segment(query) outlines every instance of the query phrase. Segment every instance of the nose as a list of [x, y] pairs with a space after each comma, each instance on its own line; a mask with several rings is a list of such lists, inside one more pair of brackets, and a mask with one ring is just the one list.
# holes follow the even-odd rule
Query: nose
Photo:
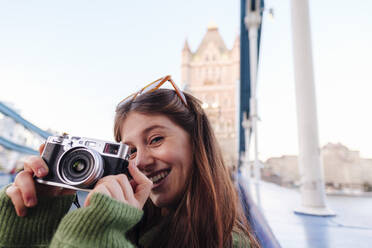
[[140, 149], [142, 150], [137, 150], [137, 152], [135, 160], [135, 165], [140, 171], [144, 171], [145, 172], [150, 171], [154, 164], [155, 159], [154, 158], [150, 151], [149, 151], [146, 149]]

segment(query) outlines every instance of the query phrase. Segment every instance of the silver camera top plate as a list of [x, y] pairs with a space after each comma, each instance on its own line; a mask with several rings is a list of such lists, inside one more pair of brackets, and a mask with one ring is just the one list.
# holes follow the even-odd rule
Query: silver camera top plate
[[[101, 154], [115, 158], [119, 158], [127, 160], [129, 156], [128, 157], [128, 153], [129, 147], [122, 143], [110, 142], [94, 139], [82, 137], [64, 135], [62, 136], [52, 136], [48, 137], [47, 142], [50, 143], [62, 145], [64, 150], [66, 151], [72, 148], [77, 147], [84, 147], [95, 150]], [[115, 149], [115, 154], [105, 151], [108, 145], [117, 146], [117, 152]]]

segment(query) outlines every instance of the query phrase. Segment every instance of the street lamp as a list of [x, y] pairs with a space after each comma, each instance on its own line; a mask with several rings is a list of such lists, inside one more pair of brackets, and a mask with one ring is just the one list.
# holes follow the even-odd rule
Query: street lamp
[[[244, 19], [245, 25], [248, 31], [249, 44], [250, 52], [250, 82], [251, 80], [250, 88], [251, 92], [250, 99], [250, 109], [249, 122], [244, 123], [245, 127], [245, 130], [249, 129], [249, 132], [245, 132], [246, 136], [246, 140], [251, 140], [252, 134], [254, 137], [254, 170], [255, 184], [257, 204], [260, 206], [260, 197], [259, 182], [261, 177], [260, 168], [258, 157], [258, 147], [257, 124], [258, 117], [257, 110], [257, 100], [256, 96], [257, 76], [258, 48], [258, 31], [262, 20], [261, 15], [261, 0], [247, 0], [246, 5], [246, 15]], [[246, 145], [245, 157], [246, 165], [250, 166], [249, 163], [249, 149]], [[248, 134], [250, 137], [247, 137]], [[247, 176], [250, 177], [250, 174]], [[248, 171], [250, 170], [246, 168]]]

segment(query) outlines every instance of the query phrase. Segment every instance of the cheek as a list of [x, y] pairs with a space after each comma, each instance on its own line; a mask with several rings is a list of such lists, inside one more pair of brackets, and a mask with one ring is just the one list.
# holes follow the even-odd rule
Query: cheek
[[186, 176], [190, 173], [190, 169], [194, 160], [191, 145], [187, 142], [182, 142], [178, 143], [170, 143], [159, 148], [158, 150], [154, 151], [154, 155], [158, 159], [170, 165], [175, 169], [176, 169], [182, 173], [178, 176]]
[[176, 166], [181, 168], [183, 169], [188, 169], [183, 167], [189, 167], [190, 161], [191, 161], [189, 157], [181, 151], [183, 150], [181, 149], [173, 149], [173, 150], [159, 153], [161, 154], [158, 155], [161, 156], [162, 160], [167, 162], [173, 166]]
[[154, 151], [153, 153], [156, 158], [160, 160], [171, 164], [182, 160], [181, 157], [182, 153], [182, 149], [177, 148], [177, 147], [170, 144], [168, 145], [164, 145], [155, 150]]
[[185, 170], [188, 174], [190, 173], [193, 162], [193, 158], [189, 155], [187, 155], [185, 154], [183, 158], [183, 166]]

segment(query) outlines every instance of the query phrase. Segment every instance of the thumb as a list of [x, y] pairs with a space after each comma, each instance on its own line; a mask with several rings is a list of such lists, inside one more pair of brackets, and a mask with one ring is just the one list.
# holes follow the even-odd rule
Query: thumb
[[145, 176], [137, 167], [132, 164], [131, 163], [128, 167], [129, 171], [135, 182], [137, 184], [135, 188], [134, 196], [137, 200], [139, 203], [141, 208], [142, 208], [149, 196], [153, 185], [152, 181]]

